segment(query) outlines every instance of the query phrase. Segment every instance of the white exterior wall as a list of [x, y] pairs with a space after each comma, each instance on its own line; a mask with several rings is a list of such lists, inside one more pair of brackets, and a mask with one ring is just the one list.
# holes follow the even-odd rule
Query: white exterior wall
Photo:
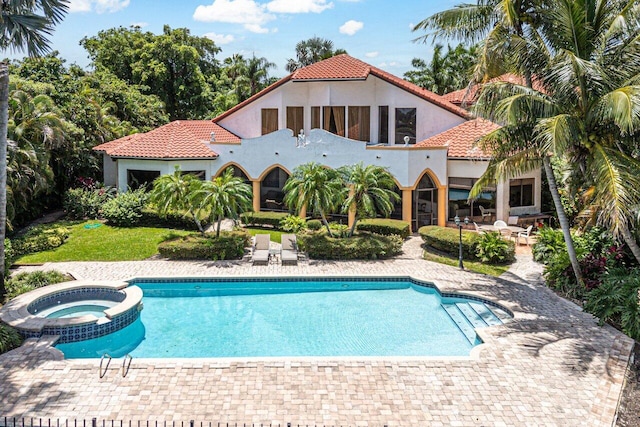
[[395, 133], [395, 108], [416, 108], [417, 121], [416, 128], [417, 141], [420, 141], [464, 122], [463, 118], [376, 77], [370, 75], [365, 81], [358, 80], [350, 81], [288, 82], [280, 87], [252, 102], [250, 106], [241, 109], [219, 121], [220, 125], [244, 139], [261, 137], [261, 110], [265, 108], [277, 108], [279, 129], [286, 129], [286, 107], [304, 107], [304, 130], [307, 135], [311, 129], [311, 107], [336, 106], [345, 106], [345, 128], [348, 128], [348, 106], [370, 106], [370, 133], [372, 142], [378, 142], [378, 106], [389, 106], [389, 142], [393, 145]]
[[312, 130], [307, 136], [308, 145], [300, 148], [296, 147], [297, 140], [287, 128], [258, 138], [243, 140], [241, 144], [210, 144], [211, 148], [220, 155], [214, 166], [213, 177], [219, 173], [231, 163], [239, 164], [251, 180], [256, 180], [277, 165], [291, 172], [298, 166], [313, 161], [333, 168], [362, 162], [366, 165], [372, 164], [387, 167], [392, 175], [397, 179], [399, 187], [406, 188], [413, 187], [426, 169], [430, 170], [443, 186], [446, 182], [446, 149], [421, 148], [400, 146], [394, 147], [367, 146], [365, 142], [349, 140], [319, 129]]
[[112, 159], [110, 156], [103, 152], [103, 181], [104, 185], [112, 187], [116, 187], [118, 182], [117, 180], [118, 168], [118, 164], [116, 159]]
[[127, 191], [127, 170], [159, 171], [161, 175], [171, 174], [175, 171], [175, 166], [179, 166], [183, 172], [204, 170], [206, 175], [205, 179], [210, 180], [212, 175], [211, 173], [215, 160], [175, 160], [167, 161], [138, 159], [118, 159], [118, 173], [117, 186], [119, 191]]

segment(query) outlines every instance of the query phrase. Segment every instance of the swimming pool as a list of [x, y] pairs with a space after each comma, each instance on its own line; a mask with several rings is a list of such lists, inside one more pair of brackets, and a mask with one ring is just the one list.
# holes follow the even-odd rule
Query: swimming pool
[[113, 358], [130, 354], [134, 357], [151, 358], [251, 357], [343, 356], [467, 356], [475, 345], [480, 344], [473, 328], [502, 323], [509, 316], [504, 310], [478, 300], [442, 296], [432, 285], [405, 278], [366, 279], [342, 278], [320, 279], [273, 279], [141, 280], [131, 282], [142, 289], [144, 307], [138, 320], [121, 330], [100, 338], [57, 345], [67, 358], [97, 358], [108, 352]]

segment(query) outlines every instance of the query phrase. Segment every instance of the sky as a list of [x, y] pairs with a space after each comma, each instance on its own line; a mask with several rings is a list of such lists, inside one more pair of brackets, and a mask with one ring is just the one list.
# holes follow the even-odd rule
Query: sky
[[70, 0], [69, 13], [57, 27], [51, 39], [51, 48], [60, 52], [68, 64], [75, 63], [85, 68], [90, 66], [89, 58], [78, 42], [84, 37], [94, 36], [101, 30], [121, 26], [139, 25], [144, 31], [160, 34], [164, 25], [174, 28], [189, 28], [192, 35], [210, 37], [222, 50], [218, 58], [223, 59], [235, 53], [265, 57], [278, 67], [270, 72], [272, 76], [281, 77], [287, 74], [285, 65], [288, 58], [295, 58], [295, 46], [297, 42], [316, 36], [332, 40], [335, 48], [345, 49], [350, 55], [399, 76], [411, 69], [411, 60], [415, 57], [430, 59], [433, 51], [432, 43], [416, 43], [411, 40], [423, 34], [410, 31], [414, 24], [436, 12], [450, 8], [462, 1], [458, 0], [232, 0]]

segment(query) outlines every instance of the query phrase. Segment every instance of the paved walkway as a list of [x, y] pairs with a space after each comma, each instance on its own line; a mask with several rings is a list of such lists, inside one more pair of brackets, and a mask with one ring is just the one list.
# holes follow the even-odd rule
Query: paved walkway
[[547, 289], [540, 281], [540, 266], [532, 262], [530, 256], [521, 255], [508, 273], [497, 279], [422, 260], [419, 238], [411, 238], [405, 245], [405, 254], [393, 260], [362, 262], [304, 262], [296, 266], [269, 265], [255, 267], [245, 262], [175, 262], [163, 260], [107, 263], [85, 262], [46, 264], [41, 268], [62, 270], [82, 279], [125, 279], [144, 276], [407, 275], [436, 283], [441, 290], [467, 292], [499, 302], [516, 314], [513, 322], [479, 331], [484, 343], [468, 358], [417, 358], [246, 360], [134, 360], [127, 376], [123, 378], [115, 362], [102, 380], [98, 375], [98, 361], [64, 361], [44, 343], [31, 343], [0, 357], [0, 415], [69, 418], [200, 421], [305, 425], [396, 426], [510, 426], [515, 425], [610, 426], [613, 422], [633, 341], [610, 327], [599, 327], [595, 319]]

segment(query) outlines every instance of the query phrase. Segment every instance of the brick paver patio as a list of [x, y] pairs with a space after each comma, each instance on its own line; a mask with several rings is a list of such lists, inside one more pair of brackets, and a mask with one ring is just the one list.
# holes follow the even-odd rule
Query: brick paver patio
[[107, 263], [87, 262], [48, 264], [38, 268], [64, 270], [81, 279], [123, 279], [152, 276], [379, 275], [407, 275], [436, 283], [441, 290], [471, 293], [503, 304], [515, 313], [515, 320], [508, 324], [481, 330], [480, 334], [485, 343], [475, 349], [470, 358], [378, 358], [255, 360], [180, 359], [176, 360], [134, 360], [126, 378], [120, 372], [122, 361], [114, 361], [102, 380], [98, 374], [98, 361], [65, 361], [44, 342], [32, 342], [0, 357], [0, 416], [102, 419], [223, 422], [373, 426], [511, 426], [515, 425], [612, 426], [633, 341], [610, 327], [599, 327], [595, 319], [541, 285], [539, 266], [523, 255], [508, 273], [496, 279], [421, 260], [418, 238], [412, 238], [405, 246], [405, 254], [395, 260], [362, 262], [303, 262], [296, 266], [267, 265], [254, 267], [245, 262], [174, 262], [163, 260]]

